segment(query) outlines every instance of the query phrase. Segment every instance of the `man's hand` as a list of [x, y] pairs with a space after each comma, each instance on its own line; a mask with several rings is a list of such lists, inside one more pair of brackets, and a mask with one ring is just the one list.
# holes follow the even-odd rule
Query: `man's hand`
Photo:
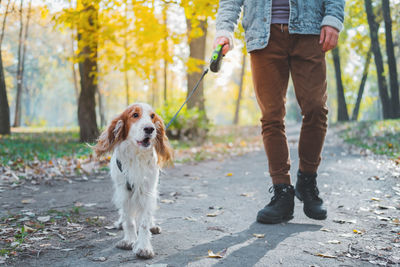
[[321, 30], [320, 37], [320, 42], [318, 43], [322, 44], [322, 49], [325, 53], [326, 52], [336, 47], [337, 45], [339, 35], [339, 31], [337, 29], [330, 26], [323, 26]]
[[224, 46], [222, 52], [224, 56], [227, 52], [228, 52], [230, 48], [229, 43], [229, 39], [226, 37], [218, 37], [214, 42], [213, 49], [215, 49], [217, 45], [223, 45], [225, 44], [225, 46]]

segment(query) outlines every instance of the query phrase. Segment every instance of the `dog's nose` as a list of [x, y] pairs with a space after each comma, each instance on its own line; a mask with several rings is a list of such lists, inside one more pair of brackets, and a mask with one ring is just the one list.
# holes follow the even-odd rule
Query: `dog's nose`
[[155, 129], [154, 127], [145, 127], [144, 130], [145, 133], [148, 134], [152, 134]]

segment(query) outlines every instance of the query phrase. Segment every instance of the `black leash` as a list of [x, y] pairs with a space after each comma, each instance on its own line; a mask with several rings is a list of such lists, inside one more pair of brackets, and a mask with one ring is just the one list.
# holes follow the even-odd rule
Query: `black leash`
[[[211, 71], [215, 72], [219, 72], [221, 64], [223, 56], [222, 51], [222, 47], [223, 49], [224, 45], [218, 45], [214, 51], [211, 57], [210, 66]], [[197, 89], [200, 83], [206, 74], [207, 74], [209, 70], [208, 68], [203, 71], [203, 72], [199, 80], [188, 96], [185, 101], [180, 108], [169, 122], [166, 127], [167, 130], [176, 118], [184, 106], [187, 102], [192, 96]]]
[[187, 102], [192, 96], [197, 89], [200, 83], [204, 77], [208, 72], [208, 68], [204, 70], [199, 80], [193, 89], [188, 96], [185, 101], [180, 108], [169, 122], [166, 127], [167, 130], [169, 127], [176, 118], [177, 116], [180, 112], [184, 106]]

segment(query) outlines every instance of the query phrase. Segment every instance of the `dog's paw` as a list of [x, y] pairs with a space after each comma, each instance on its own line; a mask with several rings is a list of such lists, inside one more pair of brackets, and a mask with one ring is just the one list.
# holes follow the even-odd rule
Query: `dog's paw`
[[119, 240], [121, 241], [117, 242], [116, 247], [120, 249], [127, 250], [132, 250], [133, 244], [133, 243], [126, 240]]
[[134, 252], [138, 258], [149, 259], [154, 257], [154, 252], [152, 248], [151, 247], [149, 248], [136, 248], [135, 247]]
[[120, 221], [118, 221], [114, 223], [114, 228], [118, 230], [122, 230], [123, 229], [122, 222]]
[[155, 235], [156, 234], [160, 234], [161, 232], [161, 227], [157, 226], [152, 227], [150, 228], [150, 232]]

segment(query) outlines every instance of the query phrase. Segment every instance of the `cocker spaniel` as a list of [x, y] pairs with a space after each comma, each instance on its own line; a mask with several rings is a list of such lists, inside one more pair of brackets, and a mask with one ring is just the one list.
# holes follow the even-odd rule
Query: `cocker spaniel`
[[172, 160], [172, 151], [167, 138], [164, 124], [161, 118], [155, 113], [150, 105], [142, 103], [136, 103], [131, 105], [113, 120], [107, 128], [100, 136], [94, 148], [97, 157], [111, 151], [110, 170], [114, 188], [114, 195], [113, 200], [119, 212], [119, 219], [115, 226], [123, 228], [124, 236], [117, 244], [117, 248], [131, 250], [140, 258], [154, 258], [154, 252], [150, 241], [151, 235], [160, 233], [161, 229], [155, 225], [153, 216], [157, 205], [159, 172], [162, 165]]

